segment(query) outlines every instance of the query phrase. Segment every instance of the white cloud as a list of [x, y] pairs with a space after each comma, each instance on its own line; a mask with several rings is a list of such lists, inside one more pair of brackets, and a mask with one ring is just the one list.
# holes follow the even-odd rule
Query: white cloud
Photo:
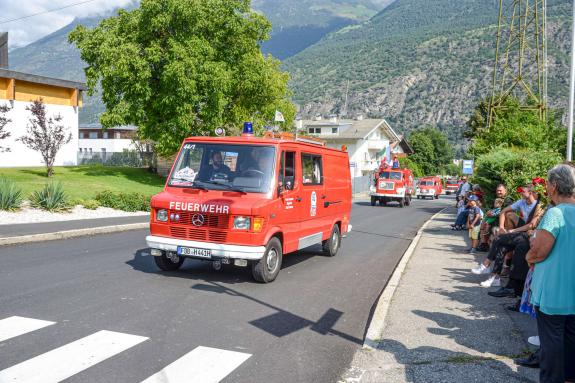
[[67, 6], [78, 3], [81, 3], [88, 0], [0, 0], [0, 32], [9, 31], [9, 44], [10, 48], [24, 46], [41, 38], [65, 26], [71, 22], [77, 17], [85, 17], [98, 15], [117, 8], [126, 7], [137, 0], [94, 0], [52, 12], [43, 14], [17, 21], [2, 23], [6, 21]]

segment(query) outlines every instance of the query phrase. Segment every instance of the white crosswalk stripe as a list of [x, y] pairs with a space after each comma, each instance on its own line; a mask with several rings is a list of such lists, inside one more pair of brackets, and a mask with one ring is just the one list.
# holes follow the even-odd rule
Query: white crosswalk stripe
[[248, 359], [252, 355], [250, 354], [200, 346], [188, 353], [141, 383], [215, 383], [219, 382]]
[[149, 338], [145, 337], [108, 331], [101, 331], [63, 346], [45, 353], [4, 370], [0, 371], [0, 383], [56, 383], [66, 379], [140, 343]]
[[38, 330], [51, 325], [56, 324], [53, 322], [35, 319], [17, 316], [14, 316], [0, 320], [0, 342], [31, 332]]

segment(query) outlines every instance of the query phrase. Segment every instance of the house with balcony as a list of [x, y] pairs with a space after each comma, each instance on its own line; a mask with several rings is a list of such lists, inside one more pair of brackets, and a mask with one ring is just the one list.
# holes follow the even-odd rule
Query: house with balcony
[[360, 116], [352, 120], [341, 120], [333, 115], [327, 119], [319, 118], [312, 120], [296, 120], [297, 130], [302, 134], [316, 136], [327, 142], [328, 147], [340, 149], [345, 146], [349, 154], [352, 177], [359, 177], [368, 175], [378, 168], [389, 147], [392, 156], [404, 157], [413, 153], [412, 149], [404, 138], [396, 133], [385, 119], [364, 119]]

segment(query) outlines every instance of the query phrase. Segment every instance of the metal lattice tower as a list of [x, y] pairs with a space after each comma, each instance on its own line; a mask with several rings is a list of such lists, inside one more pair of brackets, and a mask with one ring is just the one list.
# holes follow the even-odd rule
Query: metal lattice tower
[[547, 60], [546, 33], [546, 7], [545, 0], [500, 0], [500, 5], [494, 70], [489, 112], [489, 124], [492, 124], [497, 115], [498, 111], [505, 109], [505, 101], [507, 97], [512, 96], [517, 97], [521, 103], [521, 109], [537, 112], [542, 120], [546, 122], [547, 106], [547, 77], [546, 64]]

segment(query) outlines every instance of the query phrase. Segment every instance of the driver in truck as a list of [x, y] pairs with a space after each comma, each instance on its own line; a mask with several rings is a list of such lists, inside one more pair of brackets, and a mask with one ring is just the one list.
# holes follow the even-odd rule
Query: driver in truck
[[231, 169], [223, 163], [223, 159], [222, 155], [220, 151], [214, 151], [211, 155], [211, 162], [209, 166], [206, 170], [205, 177], [199, 177], [203, 180], [213, 180], [217, 178], [221, 178], [224, 174], [226, 179], [230, 177], [231, 173]]

